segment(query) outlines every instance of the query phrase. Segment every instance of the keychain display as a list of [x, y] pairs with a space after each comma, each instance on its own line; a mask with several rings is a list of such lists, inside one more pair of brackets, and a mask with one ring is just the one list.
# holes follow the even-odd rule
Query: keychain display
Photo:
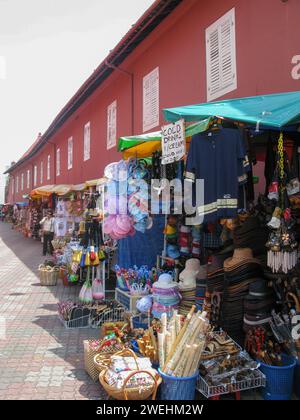
[[[276, 200], [277, 206], [274, 212], [271, 220], [267, 225], [272, 230], [269, 236], [269, 239], [266, 245], [268, 249], [268, 254], [267, 265], [272, 269], [273, 273], [277, 273], [281, 272], [285, 274], [289, 273], [296, 265], [298, 260], [298, 246], [293, 229], [294, 225], [294, 221], [292, 217], [287, 189], [290, 173], [289, 175], [288, 163], [285, 155], [283, 133], [281, 133], [278, 142], [277, 166], [275, 176], [275, 180], [271, 185], [269, 191], [269, 199]], [[295, 186], [295, 191], [298, 189]]]

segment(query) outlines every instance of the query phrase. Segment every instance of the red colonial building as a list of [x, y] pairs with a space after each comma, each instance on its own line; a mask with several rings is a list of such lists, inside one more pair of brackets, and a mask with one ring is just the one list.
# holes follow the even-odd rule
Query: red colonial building
[[119, 137], [158, 130], [163, 122], [161, 109], [165, 108], [223, 99], [300, 90], [300, 0], [212, 0], [208, 2], [196, 0], [157, 0], [153, 4], [130, 30], [60, 112], [45, 133], [41, 135], [19, 161], [8, 170], [10, 177], [8, 192], [8, 203], [23, 201], [22, 197], [36, 187], [51, 184], [76, 184], [101, 177], [106, 164], [121, 159], [116, 146]]

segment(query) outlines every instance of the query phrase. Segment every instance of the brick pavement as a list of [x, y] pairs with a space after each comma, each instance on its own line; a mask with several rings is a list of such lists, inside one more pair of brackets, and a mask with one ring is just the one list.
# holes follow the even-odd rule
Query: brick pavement
[[19, 233], [12, 230], [10, 225], [0, 222], [0, 328], [5, 320], [6, 328], [6, 335], [3, 339], [0, 332], [0, 399], [30, 399], [34, 400], [43, 399], [75, 400], [88, 399], [105, 399], [105, 394], [99, 384], [95, 384], [85, 372], [83, 360], [83, 340], [98, 335], [98, 331], [89, 329], [66, 330], [57, 317], [57, 301], [76, 298], [79, 292], [78, 288], [66, 288], [60, 284], [56, 287], [40, 287], [36, 268], [43, 262], [41, 244], [31, 239], [26, 239]]

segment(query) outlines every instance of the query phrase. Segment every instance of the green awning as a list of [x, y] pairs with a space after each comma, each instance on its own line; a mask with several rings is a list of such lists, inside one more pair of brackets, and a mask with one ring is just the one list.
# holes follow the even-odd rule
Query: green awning
[[219, 117], [250, 124], [259, 124], [262, 126], [279, 128], [300, 123], [300, 91], [278, 94], [267, 95], [222, 101], [167, 109], [164, 110], [164, 116], [167, 121], [174, 122], [182, 118], [189, 122], [200, 121], [209, 117]]
[[[118, 152], [124, 152], [124, 151], [146, 143], [153, 142], [161, 142], [162, 136], [161, 131], [157, 131], [159, 132], [150, 133], [142, 135], [129, 137], [120, 137], [118, 145]], [[201, 132], [206, 131], [210, 122], [210, 118], [195, 124], [190, 125], [186, 130], [186, 137], [190, 137]], [[178, 120], [174, 120], [174, 122], [176, 121]]]

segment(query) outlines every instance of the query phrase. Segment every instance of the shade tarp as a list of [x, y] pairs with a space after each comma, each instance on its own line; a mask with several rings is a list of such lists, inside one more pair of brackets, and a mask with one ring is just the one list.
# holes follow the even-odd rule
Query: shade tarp
[[250, 124], [259, 124], [262, 126], [279, 128], [300, 123], [300, 91], [286, 93], [266, 95], [237, 99], [179, 107], [175, 108], [164, 109], [164, 116], [167, 121], [174, 122], [182, 118], [189, 122], [200, 121], [209, 117], [219, 117]]
[[49, 186], [44, 186], [33, 190], [30, 194], [31, 197], [48, 197], [52, 195], [53, 194], [55, 194], [59, 196], [63, 196], [71, 192], [72, 190], [72, 185], [47, 185]]
[[[127, 159], [131, 157], [141, 158], [145, 158], [151, 156], [154, 151], [161, 150], [161, 145], [162, 135], [161, 131], [157, 131], [159, 132], [150, 133], [138, 136], [128, 137], [120, 137], [118, 145], [118, 151], [123, 152], [124, 159]], [[191, 125], [186, 128], [186, 137], [188, 138], [194, 135], [207, 130], [211, 118]]]

